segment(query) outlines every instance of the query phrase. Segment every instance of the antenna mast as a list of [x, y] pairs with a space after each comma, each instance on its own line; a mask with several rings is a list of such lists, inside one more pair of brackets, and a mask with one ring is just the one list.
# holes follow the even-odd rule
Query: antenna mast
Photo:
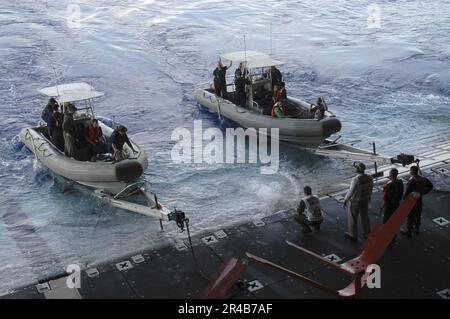
[[54, 79], [56, 87], [57, 95], [58, 97], [59, 95], [59, 91], [58, 87], [57, 78], [56, 70], [54, 66], [52, 66], [54, 73], [54, 77], [55, 75]]
[[272, 19], [270, 22], [270, 55], [272, 55]]
[[244, 33], [244, 39], [243, 37], [244, 43], [244, 49], [245, 63], [245, 68], [246, 66], [247, 61], [246, 48], [246, 37]]

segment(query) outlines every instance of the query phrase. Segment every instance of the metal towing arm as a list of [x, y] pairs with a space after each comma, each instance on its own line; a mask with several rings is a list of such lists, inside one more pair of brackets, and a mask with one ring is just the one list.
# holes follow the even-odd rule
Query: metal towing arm
[[375, 163], [375, 171], [377, 174], [377, 164], [387, 165], [394, 164], [400, 164], [403, 166], [409, 165], [415, 163], [419, 164], [419, 160], [412, 155], [402, 153], [394, 157], [376, 153], [375, 143], [372, 143], [373, 147], [373, 152], [352, 146], [357, 141], [346, 143], [338, 143], [337, 141], [340, 137], [333, 141], [327, 140], [317, 148], [310, 150], [314, 153], [319, 155], [350, 160], [357, 161], [369, 161]]
[[[161, 228], [163, 229], [162, 221], [175, 221], [178, 227], [183, 231], [185, 225], [187, 226], [189, 222], [189, 219], [185, 217], [185, 213], [176, 209], [172, 211], [166, 207], [159, 203], [156, 195], [147, 191], [144, 186], [144, 182], [138, 182], [129, 185], [115, 195], [109, 194], [101, 190], [96, 190], [95, 195], [99, 198], [106, 201], [112, 206], [136, 213], [146, 216], [159, 219]], [[148, 205], [144, 205], [130, 201], [125, 199], [131, 195], [140, 194], [138, 195], [143, 195], [146, 200]]]

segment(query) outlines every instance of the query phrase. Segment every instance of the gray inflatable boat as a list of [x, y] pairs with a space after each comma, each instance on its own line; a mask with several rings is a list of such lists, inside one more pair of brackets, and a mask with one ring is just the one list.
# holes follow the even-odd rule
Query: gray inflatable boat
[[221, 55], [221, 59], [231, 60], [235, 66], [241, 62], [245, 65], [249, 73], [250, 84], [247, 85], [247, 99], [245, 108], [238, 106], [234, 103], [235, 93], [234, 84], [227, 84], [228, 95], [226, 100], [214, 94], [214, 89], [208, 84], [194, 91], [194, 98], [197, 102], [211, 111], [218, 113], [219, 118], [223, 116], [237, 123], [244, 128], [267, 128], [269, 133], [271, 128], [279, 128], [279, 140], [310, 147], [317, 147], [331, 135], [340, 131], [341, 123], [332, 112], [326, 110], [320, 120], [310, 111], [311, 104], [289, 96], [284, 102], [285, 116], [280, 118], [271, 116], [272, 104], [272, 88], [271, 73], [266, 69], [283, 63], [263, 53], [256, 51], [241, 51]]
[[[48, 135], [47, 123], [42, 123], [35, 127], [21, 129], [20, 138], [27, 148], [33, 152], [36, 158], [51, 171], [58, 175], [93, 189], [95, 196], [106, 201], [113, 206], [147, 216], [157, 218], [163, 221], [175, 221], [178, 227], [183, 228], [187, 220], [181, 211], [171, 211], [158, 202], [156, 195], [146, 190], [146, 181], [140, 178], [148, 165], [147, 157], [143, 149], [130, 139], [132, 145], [136, 152], [132, 152], [127, 144], [123, 145], [125, 153], [133, 155], [116, 163], [107, 152], [111, 147], [110, 138], [114, 130], [98, 120], [98, 123], [102, 130], [106, 153], [96, 157], [95, 161], [88, 156], [93, 154], [87, 148], [78, 148], [75, 155], [76, 158], [68, 157], [52, 143]], [[90, 119], [94, 118], [94, 112], [93, 99], [105, 95], [101, 92], [97, 91], [90, 85], [86, 83], [71, 83], [40, 89], [41, 93], [54, 98], [65, 112], [66, 103], [78, 102], [77, 110], [74, 114], [74, 124], [82, 129], [86, 127]], [[85, 150], [84, 160], [78, 155], [83, 154]]]
[[[116, 194], [142, 175], [148, 164], [145, 152], [131, 140], [131, 143], [137, 152], [131, 157], [122, 161], [114, 162], [111, 157], [105, 156], [95, 161], [75, 159], [67, 156], [53, 144], [50, 140], [46, 123], [41, 123], [37, 127], [25, 128], [20, 132], [20, 139], [35, 155], [39, 161], [53, 172], [68, 179], [83, 185], [112, 194]], [[70, 83], [41, 89], [39, 93], [55, 98], [64, 110], [66, 103], [78, 103], [74, 118], [75, 125], [86, 128], [91, 118], [94, 118], [93, 99], [105, 95], [101, 92], [97, 91], [90, 85], [86, 83]], [[98, 121], [103, 133], [104, 143], [107, 149], [111, 148], [109, 138], [114, 130], [100, 121]], [[124, 148], [130, 154], [134, 154], [125, 143]], [[78, 152], [83, 152], [82, 148]]]

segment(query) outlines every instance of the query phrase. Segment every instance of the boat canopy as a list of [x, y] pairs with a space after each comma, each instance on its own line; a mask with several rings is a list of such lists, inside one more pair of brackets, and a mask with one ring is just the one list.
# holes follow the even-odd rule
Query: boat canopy
[[84, 82], [74, 83], [65, 84], [44, 88], [38, 91], [41, 93], [50, 97], [54, 97], [59, 103], [81, 101], [86, 100], [103, 96], [105, 94], [102, 92], [96, 91], [94, 87]]
[[274, 66], [283, 64], [283, 62], [272, 58], [268, 55], [264, 53], [257, 51], [248, 50], [246, 51], [240, 51], [228, 53], [220, 55], [221, 58], [235, 62], [246, 62], [246, 66], [251, 69], [256, 68]]

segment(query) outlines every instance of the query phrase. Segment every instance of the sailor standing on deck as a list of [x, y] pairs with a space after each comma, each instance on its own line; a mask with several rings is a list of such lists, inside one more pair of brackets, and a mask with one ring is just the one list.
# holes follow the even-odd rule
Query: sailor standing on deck
[[[394, 168], [389, 171], [389, 177], [390, 181], [383, 187], [383, 199], [384, 203], [382, 208], [384, 209], [383, 219], [383, 223], [386, 223], [400, 205], [400, 200], [401, 202], [403, 196], [404, 188], [402, 180], [397, 179], [398, 173], [398, 169]], [[393, 241], [396, 242], [396, 237], [394, 237]]]
[[413, 229], [414, 229], [415, 235], [419, 235], [419, 229], [421, 224], [422, 204], [422, 197], [433, 189], [433, 185], [430, 180], [420, 175], [419, 174], [419, 170], [417, 166], [410, 166], [410, 174], [411, 176], [407, 183], [405, 192], [404, 199], [412, 192], [416, 192], [420, 194], [419, 200], [418, 201], [408, 216], [407, 220], [406, 229], [401, 230], [401, 235], [402, 234], [411, 238]]
[[345, 238], [353, 241], [357, 241], [357, 226], [358, 218], [360, 216], [364, 239], [370, 234], [370, 222], [368, 214], [368, 206], [371, 198], [373, 187], [373, 178], [365, 173], [365, 164], [358, 162], [354, 164], [357, 174], [352, 180], [350, 188], [345, 197], [343, 207], [347, 208], [348, 218], [348, 231], [345, 235]]

